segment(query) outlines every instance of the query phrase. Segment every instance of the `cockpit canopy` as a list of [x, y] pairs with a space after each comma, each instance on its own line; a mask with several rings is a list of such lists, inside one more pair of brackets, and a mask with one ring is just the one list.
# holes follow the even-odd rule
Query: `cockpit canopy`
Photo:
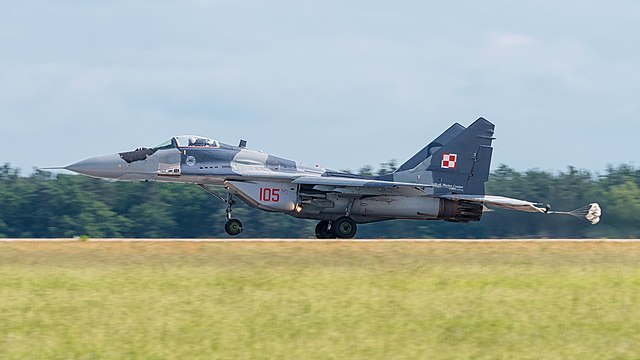
[[219, 147], [218, 141], [208, 138], [199, 136], [191, 135], [183, 135], [175, 137], [178, 147]]
[[173, 147], [203, 147], [216, 148], [220, 147], [219, 142], [215, 140], [205, 137], [193, 135], [180, 135], [182, 136], [177, 136], [155, 147], [157, 149]]

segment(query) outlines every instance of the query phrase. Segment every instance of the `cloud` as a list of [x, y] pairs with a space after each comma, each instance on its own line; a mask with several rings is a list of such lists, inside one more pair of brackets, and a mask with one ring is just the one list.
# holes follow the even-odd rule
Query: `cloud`
[[500, 33], [490, 35], [480, 51], [480, 56], [485, 67], [491, 68], [491, 72], [497, 75], [496, 79], [513, 84], [513, 79], [520, 79], [522, 86], [530, 86], [534, 82], [544, 80], [556, 83], [558, 87], [563, 88], [567, 91], [576, 92], [582, 94], [600, 94], [602, 87], [598, 85], [599, 80], [593, 70], [601, 60], [589, 48], [579, 41], [564, 38], [542, 39], [529, 35], [514, 33]]
[[[160, 1], [110, 2], [82, 1], [15, 3], [9, 11], [0, 11], [0, 131], [9, 138], [0, 145], [6, 155], [21, 144], [20, 139], [34, 135], [58, 154], [27, 149], [10, 161], [26, 168], [34, 164], [57, 164], [97, 153], [118, 151], [128, 147], [151, 145], [175, 133], [199, 133], [234, 143], [241, 137], [248, 138], [249, 144], [277, 154], [346, 169], [393, 158], [403, 161], [456, 120], [466, 125], [482, 114], [497, 124], [499, 140], [496, 161], [527, 167], [544, 166], [561, 169], [568, 160], [552, 159], [551, 150], [533, 154], [520, 146], [525, 138], [546, 138], [550, 149], [566, 148], [567, 136], [551, 140], [546, 130], [553, 126], [557, 133], [571, 134], [580, 131], [575, 143], [594, 142], [603, 134], [579, 127], [587, 123], [592, 130], [605, 116], [609, 127], [632, 126], [638, 110], [636, 96], [640, 82], [637, 66], [639, 53], [632, 45], [639, 24], [620, 14], [615, 21], [605, 19], [587, 3], [577, 16], [572, 6], [547, 1], [542, 4], [466, 3], [462, 6], [445, 3], [346, 3], [338, 1], [311, 2], [221, 1], [194, 0], [185, 2]], [[580, 159], [586, 167], [601, 168], [602, 159], [585, 159], [581, 152], [569, 150], [567, 159]], [[504, 11], [489, 11], [501, 5]]]
[[536, 46], [539, 42], [531, 36], [520, 34], [501, 34], [496, 36], [494, 40], [498, 47], [506, 49], [521, 48], [530, 48]]

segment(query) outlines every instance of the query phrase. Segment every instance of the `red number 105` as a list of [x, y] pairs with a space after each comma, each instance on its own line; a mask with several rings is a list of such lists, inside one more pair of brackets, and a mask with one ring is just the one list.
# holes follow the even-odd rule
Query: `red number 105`
[[280, 198], [280, 194], [279, 193], [280, 189], [276, 188], [260, 188], [259, 191], [259, 195], [260, 199], [258, 200], [265, 202], [279, 202]]

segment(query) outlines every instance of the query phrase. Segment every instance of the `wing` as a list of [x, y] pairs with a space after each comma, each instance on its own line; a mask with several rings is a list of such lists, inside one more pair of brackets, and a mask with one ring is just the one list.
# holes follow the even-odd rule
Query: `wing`
[[318, 190], [335, 192], [345, 194], [351, 194], [360, 196], [371, 195], [379, 195], [383, 194], [390, 195], [423, 196], [428, 196], [429, 194], [426, 190], [433, 187], [432, 185], [399, 182], [358, 178], [336, 177], [331, 176], [329, 177], [301, 177], [292, 181], [293, 184], [311, 185]]

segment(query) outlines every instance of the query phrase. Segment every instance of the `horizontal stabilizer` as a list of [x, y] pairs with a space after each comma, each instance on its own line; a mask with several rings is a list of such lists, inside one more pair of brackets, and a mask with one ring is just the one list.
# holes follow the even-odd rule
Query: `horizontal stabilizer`
[[523, 200], [499, 196], [483, 195], [466, 195], [452, 194], [450, 195], [442, 195], [438, 197], [453, 200], [461, 200], [480, 203], [487, 206], [511, 210], [531, 212], [547, 213], [549, 207], [542, 207], [538, 204]]
[[560, 214], [569, 215], [589, 221], [593, 225], [599, 223], [602, 212], [598, 203], [592, 203], [588, 205], [568, 212], [560, 211], [550, 211], [550, 205], [539, 206], [541, 204], [522, 200], [499, 196], [481, 195], [466, 195], [452, 194], [450, 195], [442, 195], [437, 197], [452, 200], [459, 200], [479, 203], [489, 207], [528, 212], [535, 212], [547, 214]]

